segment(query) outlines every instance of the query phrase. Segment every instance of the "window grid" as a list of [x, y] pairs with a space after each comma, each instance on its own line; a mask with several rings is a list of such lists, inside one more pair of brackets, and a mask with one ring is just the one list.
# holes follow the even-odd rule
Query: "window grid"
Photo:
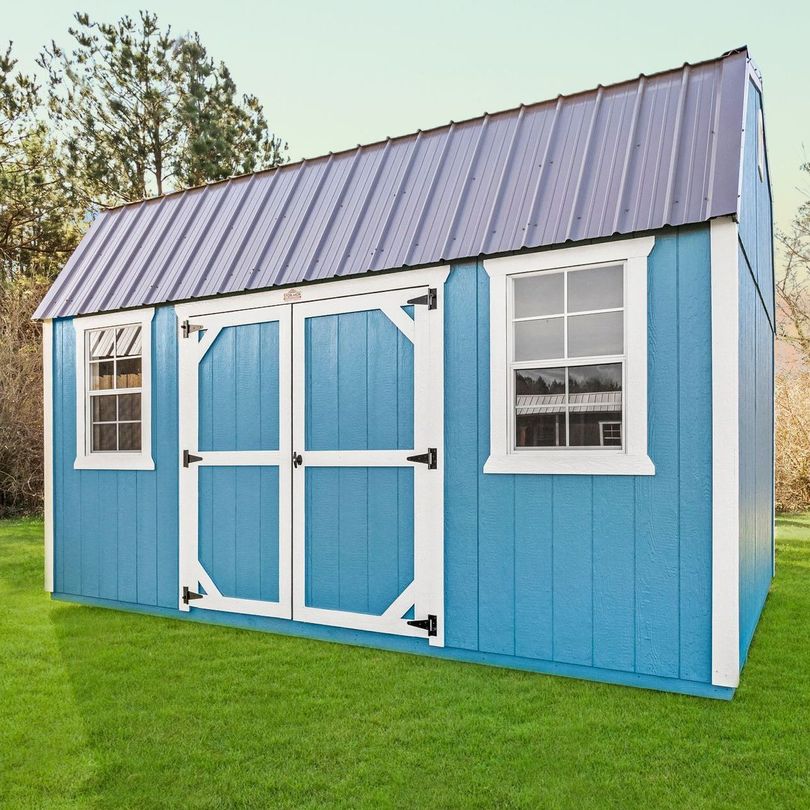
[[[141, 338], [141, 327], [136, 324], [126, 324], [119, 326], [90, 330], [86, 334], [86, 347], [88, 370], [88, 376], [86, 381], [87, 403], [87, 443], [90, 453], [140, 453], [142, 445], [142, 434], [140, 430], [136, 447], [121, 449], [121, 425], [142, 425], [141, 401], [142, 385], [118, 387], [119, 377], [119, 360], [131, 361], [138, 360], [137, 372], [130, 372], [127, 376], [135, 374], [143, 381], [142, 350], [135, 354], [119, 354], [119, 342], [128, 330], [133, 330], [128, 340], [129, 346], [122, 347], [124, 352], [131, 350]], [[115, 425], [115, 447], [106, 449], [95, 448], [95, 427]], [[94, 399], [109, 398], [114, 400], [115, 419], [96, 418], [94, 414]], [[121, 419], [120, 414], [121, 397], [133, 395], [138, 397], [137, 413], [139, 418]], [[112, 365], [111, 386], [106, 388], [94, 388], [94, 368], [97, 372], [96, 379], [101, 380], [100, 368], [102, 363]], [[106, 340], [105, 333], [111, 333], [111, 353], [96, 358], [92, 357], [95, 336], [101, 336], [95, 343], [96, 348]]]
[[[570, 443], [570, 411], [569, 368], [588, 365], [616, 363], [621, 364], [621, 426], [625, 425], [626, 355], [626, 325], [624, 316], [622, 321], [623, 354], [595, 355], [569, 358], [569, 318], [574, 317], [615, 312], [626, 312], [626, 266], [622, 263], [611, 262], [606, 264], [517, 274], [510, 278], [508, 299], [509, 311], [509, 334], [508, 341], [509, 351], [510, 429], [510, 439], [512, 450], [516, 452], [533, 452], [549, 450], [586, 450], [601, 449], [604, 445], [581, 445], [572, 447]], [[559, 413], [565, 417], [565, 446], [518, 446], [516, 436], [517, 397], [516, 372], [522, 369], [543, 369], [562, 368], [564, 373], [564, 409]], [[622, 306], [569, 312], [568, 291], [569, 274], [613, 266], [622, 266]], [[514, 317], [515, 280], [538, 275], [546, 276], [562, 272], [563, 277], [562, 312], [532, 316]], [[515, 323], [563, 318], [563, 356], [544, 360], [515, 360]], [[620, 426], [620, 444], [608, 447], [613, 450], [624, 451], [624, 429]]]

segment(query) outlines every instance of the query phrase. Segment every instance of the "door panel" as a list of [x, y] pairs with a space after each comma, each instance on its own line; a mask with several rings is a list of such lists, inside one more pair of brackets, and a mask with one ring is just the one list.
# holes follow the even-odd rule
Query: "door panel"
[[279, 602], [279, 541], [289, 540], [279, 536], [279, 469], [271, 466], [202, 466], [199, 471], [199, 560], [223, 596], [274, 602]]
[[311, 317], [305, 320], [306, 366], [306, 450], [405, 449], [413, 446], [413, 344], [382, 311], [373, 310]]
[[425, 638], [428, 630], [408, 624], [410, 614], [420, 620], [436, 616], [437, 632], [428, 638], [431, 644], [443, 644], [443, 571], [441, 514], [435, 507], [443, 487], [441, 465], [436, 470], [408, 458], [426, 453], [428, 446], [440, 445], [442, 389], [433, 375], [431, 333], [441, 331], [440, 312], [423, 305], [408, 305], [409, 298], [427, 297], [427, 290], [413, 289], [298, 304], [293, 307], [293, 451], [301, 454], [301, 465], [294, 474], [293, 541], [294, 577], [293, 619], [304, 621]]
[[[199, 330], [180, 340], [180, 364], [183, 404], [180, 421], [181, 446], [198, 459], [181, 469], [181, 529], [180, 584], [200, 595], [190, 603], [198, 608], [290, 618], [291, 612], [291, 511], [290, 430], [291, 408], [290, 371], [290, 306], [279, 306], [232, 313], [200, 314], [189, 320]], [[187, 611], [190, 605], [181, 601], [180, 608]]]
[[279, 326], [278, 321], [227, 327], [221, 330], [201, 360], [199, 366], [199, 450], [279, 450]]
[[381, 616], [389, 606], [413, 582], [413, 470], [404, 468], [369, 468], [311, 467], [306, 469], [307, 524], [306, 531], [305, 603], [307, 607], [347, 611]]

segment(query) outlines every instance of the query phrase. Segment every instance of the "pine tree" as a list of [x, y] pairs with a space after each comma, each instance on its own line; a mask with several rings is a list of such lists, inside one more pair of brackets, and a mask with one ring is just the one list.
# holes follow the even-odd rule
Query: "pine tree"
[[75, 15], [76, 25], [68, 29], [74, 42], [70, 53], [54, 43], [44, 49], [38, 61], [49, 77], [49, 103], [52, 119], [64, 142], [68, 172], [91, 205], [100, 206], [135, 200], [183, 187], [283, 163], [286, 144], [270, 132], [261, 105], [254, 96], [240, 96], [224, 63], [215, 64], [196, 33], [177, 37], [170, 28], [162, 29], [155, 14], [143, 11], [136, 21], [126, 15], [114, 23], [98, 23], [82, 12]]

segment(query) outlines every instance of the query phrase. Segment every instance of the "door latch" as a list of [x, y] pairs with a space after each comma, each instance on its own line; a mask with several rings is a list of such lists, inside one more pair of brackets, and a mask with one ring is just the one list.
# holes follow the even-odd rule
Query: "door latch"
[[182, 600], [184, 604], [189, 604], [189, 601], [203, 598], [203, 594], [198, 593], [190, 590], [188, 586], [183, 586], [182, 593]]
[[202, 456], [192, 454], [187, 450], [183, 450], [183, 467], [189, 468], [190, 464], [198, 462], [202, 460]]
[[301, 454], [293, 450], [292, 462], [295, 469], [303, 464], [303, 460]]
[[407, 620], [408, 625], [419, 629], [426, 630], [429, 637], [433, 637], [437, 636], [437, 616], [430, 613], [426, 619], [418, 620]]
[[437, 288], [429, 288], [427, 294], [408, 300], [406, 304], [415, 305], [427, 305], [429, 310], [435, 310], [437, 307]]
[[427, 453], [406, 457], [406, 460], [416, 463], [421, 463], [426, 464], [428, 469], [437, 469], [437, 448], [428, 448]]

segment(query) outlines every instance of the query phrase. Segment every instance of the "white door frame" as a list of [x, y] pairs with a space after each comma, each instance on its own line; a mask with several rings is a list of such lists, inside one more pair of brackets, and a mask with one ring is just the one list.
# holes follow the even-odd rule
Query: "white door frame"
[[[293, 473], [293, 619], [354, 629], [425, 638], [434, 646], [444, 646], [443, 471], [443, 285], [448, 270], [442, 267], [434, 278], [437, 301], [436, 309], [414, 304], [413, 320], [402, 309], [410, 299], [428, 293], [428, 286], [357, 295], [295, 304], [293, 311], [293, 452], [302, 454], [302, 462]], [[414, 468], [414, 579], [381, 615], [310, 607], [305, 604], [306, 560], [306, 504], [305, 491], [306, 467], [331, 467], [372, 466]], [[404, 336], [414, 344], [414, 447], [409, 449], [312, 451], [305, 448], [306, 386], [305, 321], [311, 317], [374, 310], [382, 311]], [[425, 629], [409, 626], [403, 616], [412, 606], [415, 619], [425, 619], [429, 614], [436, 615], [436, 635], [427, 637]], [[407, 456], [424, 453], [429, 447], [437, 448], [437, 469], [428, 469], [428, 465], [408, 461]]]
[[[184, 338], [178, 322], [179, 400], [179, 583], [178, 606], [181, 611], [189, 611], [191, 605], [183, 601], [183, 586], [196, 592], [199, 583], [206, 593], [193, 601], [193, 607], [229, 612], [283, 618], [291, 618], [290, 544], [291, 530], [291, 451], [290, 440], [291, 398], [290, 382], [291, 378], [291, 313], [289, 304], [239, 311], [207, 313], [203, 304], [193, 308], [178, 309], [178, 319], [187, 319], [206, 330], [200, 339], [195, 332]], [[275, 602], [223, 596], [199, 560], [199, 467], [204, 466], [279, 466], [279, 521], [278, 540], [279, 562], [279, 601]], [[223, 328], [274, 321], [279, 322], [279, 449], [274, 451], [200, 451], [198, 446], [199, 396], [199, 364]], [[202, 457], [200, 461], [183, 466], [183, 450]], [[210, 308], [215, 302], [206, 302]]]

